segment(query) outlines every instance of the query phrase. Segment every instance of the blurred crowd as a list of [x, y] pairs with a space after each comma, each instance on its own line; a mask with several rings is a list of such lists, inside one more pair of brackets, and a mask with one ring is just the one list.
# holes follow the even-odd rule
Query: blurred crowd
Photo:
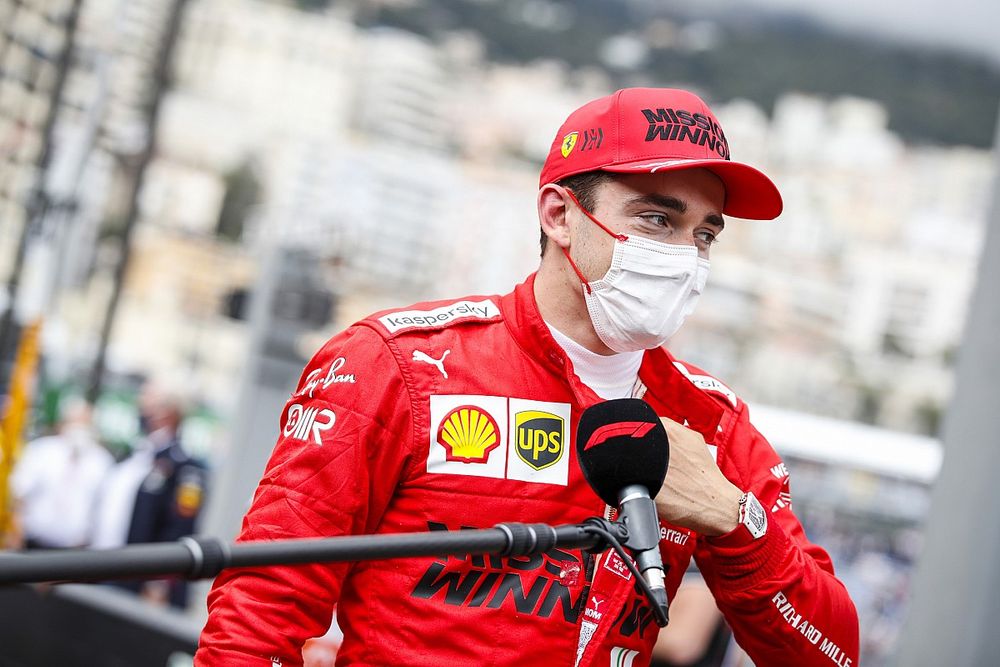
[[826, 512], [807, 512], [803, 513], [803, 522], [808, 535], [826, 548], [834, 562], [838, 576], [848, 589], [858, 611], [861, 628], [861, 653], [866, 667], [883, 667], [891, 664], [906, 611], [911, 582], [922, 539], [922, 532], [907, 522], [882, 521], [875, 525], [842, 516], [838, 517]]
[[[14, 500], [13, 528], [5, 536], [7, 548], [30, 549], [56, 549], [86, 547], [105, 549], [137, 543], [173, 541], [193, 533], [202, 508], [208, 482], [207, 465], [186, 451], [179, 435], [186, 410], [184, 397], [149, 382], [142, 388], [138, 400], [139, 433], [116, 458], [100, 441], [94, 428], [92, 407], [78, 397], [62, 401], [56, 431], [30, 441], [25, 447], [13, 471], [10, 484]], [[141, 582], [115, 582], [117, 586], [134, 591], [150, 601], [183, 609], [187, 603], [187, 585], [182, 579]]]

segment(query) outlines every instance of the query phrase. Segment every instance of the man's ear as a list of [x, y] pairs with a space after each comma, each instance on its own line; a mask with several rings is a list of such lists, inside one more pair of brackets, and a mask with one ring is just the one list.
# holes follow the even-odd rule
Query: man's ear
[[563, 187], [553, 183], [548, 183], [539, 190], [537, 201], [538, 215], [541, 228], [550, 241], [563, 248], [568, 248], [570, 244], [570, 230], [567, 215], [567, 205], [568, 195]]

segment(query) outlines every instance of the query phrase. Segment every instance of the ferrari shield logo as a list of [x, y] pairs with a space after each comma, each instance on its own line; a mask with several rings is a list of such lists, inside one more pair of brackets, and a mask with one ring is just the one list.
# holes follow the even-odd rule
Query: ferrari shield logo
[[564, 136], [561, 149], [561, 153], [564, 158], [567, 158], [572, 152], [576, 145], [579, 133], [575, 131]]

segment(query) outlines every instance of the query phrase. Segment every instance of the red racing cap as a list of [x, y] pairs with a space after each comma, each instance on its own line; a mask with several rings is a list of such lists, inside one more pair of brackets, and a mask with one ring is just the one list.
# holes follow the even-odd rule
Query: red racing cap
[[653, 173], [699, 167], [707, 169], [719, 177], [727, 189], [723, 214], [749, 219], [773, 219], [781, 213], [783, 206], [777, 187], [766, 175], [751, 166], [731, 160], [729, 144], [719, 122], [704, 101], [692, 93], [677, 89], [653, 88], [628, 88], [589, 102], [572, 113], [559, 129], [540, 174], [540, 186], [577, 174], [598, 170], [619, 173]]

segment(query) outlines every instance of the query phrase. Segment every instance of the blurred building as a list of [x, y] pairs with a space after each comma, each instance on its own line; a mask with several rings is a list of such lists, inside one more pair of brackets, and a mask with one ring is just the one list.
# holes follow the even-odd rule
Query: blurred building
[[[0, 208], [0, 217], [7, 223], [0, 227], [0, 247], [16, 248], [20, 228], [24, 223], [28, 198], [39, 176], [38, 164], [43, 148], [43, 134], [52, 103], [56, 85], [58, 61], [69, 37], [66, 19], [73, 1], [53, 2], [37, 0], [4, 4], [0, 11], [0, 79]], [[0, 257], [0, 270], [9, 271], [12, 256], [5, 252]]]
[[[79, 101], [65, 94], [66, 71], [78, 20], [80, 2], [73, 0], [54, 1], [28, 0], [24, 2], [6, 3], [0, 9], [0, 94], [0, 222], [0, 315], [15, 298], [8, 288], [16, 289], [30, 240], [40, 235], [47, 193], [43, 180], [52, 161], [55, 113]], [[6, 376], [4, 366], [14, 333], [5, 322], [8, 349], [0, 350], [0, 383]]]
[[871, 101], [852, 99], [827, 100], [790, 94], [778, 101], [772, 121], [744, 101], [721, 106], [719, 114], [734, 147], [735, 158], [758, 164], [779, 184], [786, 209], [777, 222], [732, 222], [714, 253], [710, 285], [696, 314], [675, 341], [674, 351], [726, 378], [742, 393], [764, 402], [916, 432], [934, 433], [951, 391], [951, 365], [960, 338], [986, 216], [992, 167], [988, 152], [960, 147], [917, 147], [905, 145], [887, 129], [886, 111]]

